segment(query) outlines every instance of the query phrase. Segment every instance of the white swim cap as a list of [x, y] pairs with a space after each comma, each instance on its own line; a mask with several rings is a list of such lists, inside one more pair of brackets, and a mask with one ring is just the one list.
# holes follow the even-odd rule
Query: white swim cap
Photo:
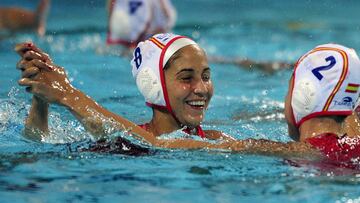
[[157, 34], [145, 41], [138, 44], [133, 53], [133, 59], [131, 60], [132, 72], [138, 88], [144, 97], [148, 106], [162, 108], [166, 108], [169, 112], [173, 114], [169, 101], [166, 87], [163, 69], [170, 58], [176, 51], [188, 45], [195, 45], [196, 43], [192, 40], [186, 37], [169, 33], [162, 34]]
[[355, 105], [355, 110], [358, 114], [360, 118], [360, 97], [359, 97], [356, 104]]
[[314, 117], [329, 115], [350, 115], [354, 111], [356, 102], [359, 97], [360, 71], [360, 61], [355, 50], [336, 44], [325, 44], [316, 47], [301, 57], [298, 61], [295, 66], [293, 77], [293, 82], [291, 86], [291, 104], [295, 123], [298, 128], [304, 121]]

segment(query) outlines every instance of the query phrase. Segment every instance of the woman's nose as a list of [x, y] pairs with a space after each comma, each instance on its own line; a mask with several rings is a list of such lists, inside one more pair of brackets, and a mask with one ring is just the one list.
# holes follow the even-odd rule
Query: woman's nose
[[195, 84], [194, 85], [194, 93], [197, 94], [205, 94], [208, 90], [208, 89], [204, 81], [200, 79], [201, 80], [196, 80]]

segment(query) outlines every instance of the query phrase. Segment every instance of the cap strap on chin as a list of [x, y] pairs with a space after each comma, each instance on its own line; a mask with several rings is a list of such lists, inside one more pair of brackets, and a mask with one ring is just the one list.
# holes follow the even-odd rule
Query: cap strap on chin
[[152, 108], [158, 109], [164, 111], [168, 111], [168, 108], [164, 106], [154, 104], [147, 102], [146, 101], [146, 105]]
[[162, 89], [166, 107], [167, 109], [178, 123], [180, 123], [178, 119], [175, 115], [170, 104], [170, 103], [166, 86], [164, 70], [163, 69], [165, 65], [170, 58], [175, 52], [184, 47], [188, 45], [190, 45], [197, 44], [192, 40], [183, 36], [177, 36], [172, 39], [166, 44], [161, 53], [159, 63], [159, 70]]

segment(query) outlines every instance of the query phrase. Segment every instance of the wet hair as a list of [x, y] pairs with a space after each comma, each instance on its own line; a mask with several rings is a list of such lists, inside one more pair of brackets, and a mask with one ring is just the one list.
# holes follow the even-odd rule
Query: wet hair
[[89, 143], [89, 147], [80, 149], [77, 151], [87, 151], [99, 153], [121, 154], [135, 156], [149, 155], [153, 153], [155, 151], [150, 150], [149, 148], [137, 145], [132, 143], [128, 140], [120, 136], [110, 140], [104, 138], [90, 144]]
[[164, 70], [167, 70], [174, 61], [181, 57], [181, 52], [182, 54], [181, 50], [184, 48], [180, 48], [182, 49], [177, 50], [169, 59], [165, 65], [164, 68]]
[[[181, 57], [182, 50], [186, 47], [188, 46], [186, 46], [178, 50], [171, 56], [167, 62], [164, 67], [164, 70], [167, 70], [174, 61]], [[202, 51], [204, 50], [200, 48]], [[190, 46], [192, 45], [187, 45]], [[197, 44], [196, 46], [198, 46]]]
[[333, 118], [337, 123], [341, 123], [345, 121], [343, 120], [345, 120], [347, 116], [333, 116]]

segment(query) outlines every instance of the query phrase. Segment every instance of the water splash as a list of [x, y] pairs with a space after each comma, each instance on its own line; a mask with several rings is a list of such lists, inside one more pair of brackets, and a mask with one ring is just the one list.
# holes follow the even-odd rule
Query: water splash
[[26, 103], [22, 100], [17, 99], [16, 97], [19, 93], [19, 89], [14, 87], [9, 91], [8, 95], [8, 99], [0, 99], [0, 131], [1, 137], [5, 137], [7, 135], [12, 135], [13, 133], [18, 134], [14, 132], [14, 131], [18, 130], [18, 126], [22, 124], [23, 123], [23, 119], [29, 107]]

